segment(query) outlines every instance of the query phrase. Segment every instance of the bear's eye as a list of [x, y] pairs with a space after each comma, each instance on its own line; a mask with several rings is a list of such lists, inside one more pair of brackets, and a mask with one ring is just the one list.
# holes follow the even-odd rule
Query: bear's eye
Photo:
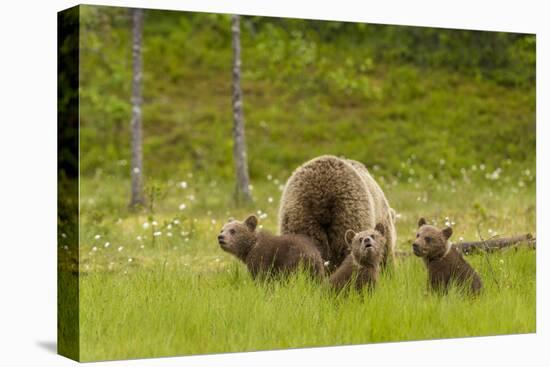
[[432, 239], [429, 237], [425, 237], [425, 241], [426, 243], [430, 243]]
[[419, 236], [418, 232], [416, 235], [416, 238], [420, 237]]
[[237, 232], [233, 229], [229, 229], [231, 230], [229, 231], [231, 235], [233, 235]]

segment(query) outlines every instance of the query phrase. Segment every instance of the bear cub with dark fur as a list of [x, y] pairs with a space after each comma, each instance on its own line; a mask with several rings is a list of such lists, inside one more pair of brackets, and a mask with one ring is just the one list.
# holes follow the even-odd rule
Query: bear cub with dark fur
[[346, 231], [345, 236], [345, 241], [349, 248], [350, 253], [334, 273], [330, 276], [330, 283], [334, 289], [340, 290], [352, 284], [358, 292], [366, 286], [370, 291], [374, 288], [377, 282], [381, 264], [383, 259], [387, 239], [384, 237], [385, 229], [383, 224], [379, 223], [372, 229], [356, 233], [351, 230]]
[[452, 228], [448, 227], [441, 230], [431, 225], [428, 225], [425, 219], [421, 218], [418, 223], [418, 228], [415, 241], [412, 246], [414, 254], [423, 259], [428, 271], [428, 287], [434, 291], [446, 293], [451, 283], [462, 285], [466, 285], [471, 292], [476, 295], [480, 293], [482, 286], [481, 279], [474, 269], [465, 261], [462, 254], [448, 241], [452, 234]]
[[224, 225], [218, 237], [218, 243], [223, 250], [234, 255], [246, 264], [253, 278], [263, 278], [279, 274], [288, 274], [302, 266], [314, 276], [320, 278], [324, 276], [324, 265], [319, 251], [313, 241], [304, 235], [273, 235], [263, 231], [256, 231], [258, 221], [255, 215], [251, 215], [242, 222], [235, 220], [231, 220]]

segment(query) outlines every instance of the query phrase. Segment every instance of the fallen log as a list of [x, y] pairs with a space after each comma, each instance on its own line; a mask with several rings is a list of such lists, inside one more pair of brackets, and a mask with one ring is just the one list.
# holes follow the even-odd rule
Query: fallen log
[[[529, 233], [511, 237], [494, 238], [481, 241], [476, 241], [460, 242], [453, 245], [464, 254], [468, 255], [477, 251], [485, 251], [489, 252], [515, 246], [524, 245], [534, 249], [536, 249], [536, 239]], [[397, 257], [409, 256], [413, 254], [412, 251], [407, 251], [397, 250], [395, 253]]]
[[526, 234], [512, 237], [502, 238], [497, 238], [481, 241], [465, 242], [461, 242], [454, 245], [464, 254], [468, 254], [476, 250], [483, 250], [489, 252], [521, 244], [524, 244], [532, 248], [536, 248], [536, 241], [534, 237], [529, 233]]

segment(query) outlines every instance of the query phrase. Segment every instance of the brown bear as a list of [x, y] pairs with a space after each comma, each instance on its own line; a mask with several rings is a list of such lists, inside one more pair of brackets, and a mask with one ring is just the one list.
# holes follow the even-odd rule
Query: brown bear
[[421, 218], [418, 223], [418, 229], [415, 240], [412, 246], [414, 254], [423, 259], [428, 271], [428, 284], [429, 288], [437, 292], [446, 293], [451, 283], [467, 286], [473, 294], [479, 294], [482, 288], [482, 283], [480, 277], [475, 271], [464, 259], [462, 254], [448, 241], [452, 234], [452, 227], [447, 227], [441, 230], [431, 225], [428, 225], [425, 219]]
[[219, 244], [223, 250], [234, 255], [246, 264], [247, 268], [255, 279], [259, 277], [264, 278], [280, 274], [287, 274], [302, 266], [314, 276], [322, 278], [324, 274], [324, 265], [320, 254], [313, 241], [306, 236], [298, 235], [286, 235], [276, 236], [264, 231], [260, 232], [256, 231], [258, 221], [255, 215], [251, 215], [243, 222], [232, 220], [225, 224], [217, 238]]
[[279, 229], [281, 234], [303, 234], [313, 239], [324, 260], [329, 261], [329, 271], [336, 269], [350, 252], [345, 242], [345, 232], [349, 229], [358, 232], [374, 228], [376, 223], [382, 223], [387, 240], [382, 261], [383, 265], [393, 261], [396, 236], [394, 221], [395, 213], [390, 207], [384, 193], [363, 164], [356, 161], [325, 155], [309, 161], [297, 168], [288, 180], [283, 191], [279, 212]]
[[374, 229], [364, 231], [357, 233], [349, 229], [345, 235], [345, 240], [349, 248], [350, 253], [334, 273], [330, 277], [331, 286], [337, 290], [340, 290], [352, 284], [358, 292], [366, 286], [371, 291], [376, 285], [380, 270], [380, 265], [385, 251], [386, 239], [384, 236], [385, 227], [379, 222]]

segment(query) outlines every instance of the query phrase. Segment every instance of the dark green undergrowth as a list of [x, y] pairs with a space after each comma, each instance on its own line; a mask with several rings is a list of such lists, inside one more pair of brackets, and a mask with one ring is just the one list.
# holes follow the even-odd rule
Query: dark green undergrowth
[[[535, 131], [534, 36], [489, 32], [470, 32], [439, 29], [245, 17], [242, 30], [244, 107], [251, 179], [258, 180], [269, 174], [285, 176], [301, 162], [320, 154], [344, 155], [361, 161], [369, 166], [377, 165], [384, 175], [396, 175], [407, 158], [416, 156], [415, 170], [426, 175], [430, 173], [459, 177], [461, 168], [482, 163], [494, 170], [507, 161], [534, 166]], [[229, 17], [225, 15], [148, 11], [145, 20], [143, 54], [143, 112], [145, 173], [148, 178], [166, 179], [180, 172], [192, 171], [202, 176], [232, 179], [231, 47]], [[126, 11], [117, 8], [85, 7], [83, 14], [81, 53], [81, 173], [88, 176], [99, 170], [129, 178], [129, 139], [131, 68], [130, 25]], [[509, 73], [522, 83], [502, 82], [494, 73]]]

